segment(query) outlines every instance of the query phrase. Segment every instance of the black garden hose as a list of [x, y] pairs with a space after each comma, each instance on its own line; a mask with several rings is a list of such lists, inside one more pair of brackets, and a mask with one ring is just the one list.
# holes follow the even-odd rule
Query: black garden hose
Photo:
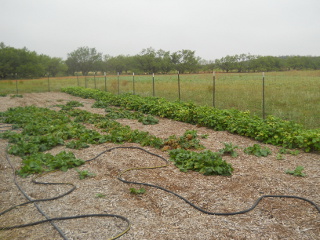
[[[142, 185], [147, 186], [163, 190], [164, 191], [174, 195], [181, 199], [199, 211], [206, 214], [211, 215], [220, 215], [224, 216], [242, 214], [246, 213], [253, 210], [259, 203], [262, 199], [267, 198], [292, 198], [302, 200], [307, 202], [314, 206], [320, 214], [320, 210], [319, 206], [312, 201], [308, 199], [301, 197], [297, 196], [285, 195], [263, 195], [257, 199], [251, 207], [247, 209], [241, 211], [233, 212], [222, 212], [224, 213], [218, 212], [213, 212], [207, 211], [197, 206], [185, 198], [178, 194], [160, 186], [152, 184], [130, 181], [123, 179], [122, 175], [127, 172], [133, 170], [137, 170], [148, 169], [165, 167], [168, 165], [168, 161], [166, 159], [159, 155], [150, 152], [142, 148], [138, 147], [115, 147], [105, 151], [109, 152], [116, 149], [121, 149], [125, 148], [132, 149], [138, 149], [148, 153], [159, 158], [165, 162], [166, 162], [166, 165], [151, 167], [143, 167], [126, 169], [119, 174], [118, 179], [124, 183]], [[102, 153], [98, 155], [99, 157]]]
[[[117, 179], [125, 183], [132, 184], [147, 186], [159, 189], [169, 193], [181, 199], [194, 208], [203, 213], [210, 215], [221, 215], [225, 216], [232, 215], [243, 214], [253, 210], [259, 203], [263, 198], [292, 198], [302, 200], [307, 202], [314, 206], [320, 214], [320, 209], [318, 205], [311, 201], [305, 198], [297, 196], [283, 195], [264, 195], [258, 198], [250, 208], [241, 211], [221, 213], [222, 212], [213, 212], [207, 211], [199, 207], [192, 203], [188, 200], [180, 195], [160, 186], [152, 184], [139, 182], [129, 181], [125, 180], [122, 176], [127, 172], [134, 170], [153, 169], [158, 168], [162, 168], [168, 166], [169, 162], [163, 157], [157, 154], [151, 152], [143, 148], [139, 147], [127, 147], [121, 146], [107, 149], [99, 154], [93, 158], [85, 161], [87, 162], [92, 161], [96, 159], [107, 152], [110, 152], [117, 149], [135, 149], [143, 151], [153, 156], [160, 158], [164, 163], [163, 165], [148, 167], [130, 168], [120, 172]], [[119, 218], [127, 222], [128, 227], [124, 231], [111, 239], [115, 239], [121, 236], [127, 232], [130, 228], [130, 223], [128, 219], [122, 216], [109, 214], [92, 214], [90, 215], [83, 215], [67, 217], [57, 218], [48, 218], [45, 220], [27, 224], [0, 228], [0, 230], [4, 230], [23, 227], [36, 225], [47, 222], [53, 223], [53, 221], [73, 219], [77, 218], [92, 217], [114, 217]], [[60, 184], [66, 184], [72, 186], [72, 189], [65, 193], [51, 199], [30, 200], [27, 202], [13, 207], [1, 213], [0, 214], [1, 215], [15, 208], [16, 207], [31, 203], [36, 204], [37, 201], [47, 201], [56, 199], [71, 193], [75, 188], [73, 184], [67, 183], [57, 183]], [[33, 182], [37, 184], [57, 184], [55, 183], [46, 183], [36, 182], [33, 178]], [[61, 236], [66, 239], [64, 235], [58, 230]], [[8, 157], [7, 158], [8, 160], [13, 169]], [[21, 192], [21, 187], [18, 187], [20, 190]], [[18, 185], [15, 180], [16, 185]]]
[[[65, 235], [63, 231], [53, 222], [55, 221], [66, 220], [82, 218], [95, 217], [113, 217], [121, 219], [127, 223], [127, 227], [122, 232], [111, 238], [111, 240], [116, 239], [125, 234], [129, 230], [131, 226], [130, 221], [126, 218], [122, 216], [113, 214], [90, 214], [73, 216], [53, 218], [48, 217], [37, 204], [37, 202], [50, 201], [58, 199], [63, 197], [73, 192], [77, 188], [71, 183], [55, 183], [39, 182], [35, 181], [35, 179], [44, 175], [44, 174], [38, 176], [32, 179], [32, 182], [36, 184], [53, 185], [67, 185], [71, 186], [71, 189], [64, 193], [57, 196], [51, 198], [41, 199], [32, 200], [16, 181], [15, 170], [6, 151], [6, 158], [9, 164], [13, 171], [14, 178], [14, 182], [17, 187], [22, 194], [28, 199], [28, 201], [18, 205], [12, 207], [2, 212], [0, 212], [0, 216], [18, 207], [32, 203], [34, 204], [37, 209], [46, 219], [39, 221], [30, 223], [11, 226], [0, 227], [0, 230], [9, 230], [11, 229], [27, 227], [49, 222], [59, 233], [64, 240], [69, 239]], [[56, 171], [56, 170], [50, 172], [44, 173], [47, 174]]]

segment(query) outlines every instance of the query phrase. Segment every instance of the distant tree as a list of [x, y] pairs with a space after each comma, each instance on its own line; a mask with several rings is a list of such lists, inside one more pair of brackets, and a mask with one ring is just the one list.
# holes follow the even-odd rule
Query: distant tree
[[99, 70], [100, 64], [102, 61], [102, 53], [98, 53], [96, 49], [95, 48], [81, 47], [76, 50], [68, 54], [68, 57], [66, 63], [67, 64], [69, 69], [74, 72], [77, 71], [81, 71], [84, 76], [88, 75], [89, 71], [95, 71]]
[[233, 70], [237, 68], [237, 57], [235, 56], [231, 56], [227, 55], [227, 56], [220, 59], [217, 59], [215, 62], [218, 67], [222, 70], [228, 72]]
[[183, 50], [185, 49], [178, 51], [171, 54], [171, 60], [175, 69], [181, 73], [189, 72], [189, 73], [198, 71], [200, 68], [200, 63], [199, 65], [200, 58], [195, 56], [195, 51], [187, 50]]

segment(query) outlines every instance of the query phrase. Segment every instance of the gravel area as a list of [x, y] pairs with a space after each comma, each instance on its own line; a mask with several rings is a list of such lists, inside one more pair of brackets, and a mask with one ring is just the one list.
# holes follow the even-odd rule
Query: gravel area
[[[124, 240], [179, 239], [320, 239], [320, 215], [313, 205], [301, 200], [289, 198], [271, 198], [263, 199], [254, 210], [244, 214], [229, 216], [220, 216], [204, 214], [172, 194], [152, 187], [145, 187], [146, 193], [137, 195], [130, 193], [130, 188], [141, 188], [137, 185], [123, 183], [117, 179], [119, 173], [127, 168], [160, 166], [164, 161], [138, 149], [117, 149], [102, 155], [95, 160], [87, 163], [78, 169], [94, 173], [95, 177], [80, 180], [74, 168], [66, 172], [59, 171], [47, 174], [37, 179], [39, 181], [73, 183], [78, 189], [65, 197], [52, 201], [38, 203], [39, 207], [51, 218], [88, 214], [112, 214], [124, 216], [131, 221], [131, 229], [118, 239]], [[144, 125], [135, 120], [121, 119], [120, 123], [149, 133], [161, 138], [166, 138], [172, 135], [180, 136], [187, 130], [196, 129], [200, 135], [207, 134], [207, 139], [201, 139], [201, 143], [209, 150], [216, 151], [224, 147], [224, 143], [231, 143], [238, 146], [238, 157], [223, 157], [227, 162], [231, 163], [234, 169], [232, 176], [205, 176], [196, 172], [182, 173], [170, 162], [167, 167], [129, 171], [123, 175], [126, 180], [154, 184], [179, 194], [201, 208], [211, 212], [233, 212], [248, 209], [261, 195], [292, 195], [307, 198], [320, 206], [320, 153], [301, 153], [297, 156], [286, 154], [283, 160], [276, 160], [279, 147], [258, 143], [271, 148], [272, 155], [260, 158], [242, 153], [243, 149], [258, 142], [245, 137], [234, 135], [227, 132], [213, 130], [167, 119], [159, 118], [159, 125]], [[115, 217], [86, 218], [54, 222], [64, 232], [68, 239], [111, 239], [126, 228], [126, 222]], [[21, 158], [12, 155], [6, 156], [7, 141], [0, 138], [0, 212], [27, 201], [14, 183], [14, 176], [8, 158], [14, 168], [18, 169], [21, 164]], [[75, 97], [58, 92], [34, 93], [23, 94], [23, 98], [0, 97], [0, 112], [5, 111], [10, 107], [34, 105], [54, 109], [56, 104], [64, 104], [71, 100], [82, 101], [85, 110], [105, 115], [104, 109], [91, 108], [94, 100]], [[63, 239], [49, 222], [39, 225], [4, 231], [0, 231], [0, 239]], [[17, 181], [23, 190], [33, 199], [50, 198], [69, 190], [71, 186], [57, 185], [38, 185], [31, 182], [32, 176], [25, 178], [17, 177]], [[44, 218], [31, 203], [0, 216], [0, 226], [9, 226], [43, 220]], [[62, 146], [51, 149], [50, 153], [55, 154], [63, 150], [75, 152], [76, 157], [86, 160], [90, 159], [109, 148], [117, 146], [131, 146], [142, 147], [137, 144], [127, 143], [120, 145], [106, 143], [99, 145], [90, 145], [90, 148], [79, 150], [66, 149]], [[284, 173], [288, 169], [293, 170], [299, 165], [303, 166], [307, 177], [296, 177]], [[144, 149], [169, 159], [168, 153], [148, 146]]]

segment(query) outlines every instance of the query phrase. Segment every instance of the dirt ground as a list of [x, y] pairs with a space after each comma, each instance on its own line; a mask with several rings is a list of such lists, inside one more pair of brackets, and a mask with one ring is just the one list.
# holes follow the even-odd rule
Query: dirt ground
[[[314, 206], [302, 200], [287, 198], [271, 198], [263, 199], [254, 210], [244, 214], [225, 216], [208, 215], [200, 212], [172, 194], [152, 187], [145, 187], [146, 193], [138, 195], [130, 194], [130, 188], [141, 188], [136, 185], [123, 183], [117, 179], [119, 172], [134, 167], [156, 166], [163, 163], [160, 159], [137, 149], [118, 149], [103, 154], [95, 160], [87, 163], [78, 169], [94, 173], [95, 177], [80, 180], [77, 172], [73, 169], [66, 172], [55, 172], [42, 176], [38, 181], [73, 183], [77, 188], [74, 192], [57, 200], [37, 204], [50, 218], [89, 214], [114, 214], [123, 216], [131, 221], [131, 229], [118, 239], [136, 239], [265, 239], [320, 239], [320, 215]], [[205, 176], [196, 172], [182, 173], [170, 162], [168, 167], [155, 169], [130, 171], [123, 176], [126, 180], [154, 184], [168, 189], [184, 197], [199, 207], [212, 212], [233, 212], [248, 209], [261, 195], [292, 195], [307, 198], [320, 206], [320, 155], [316, 153], [301, 153], [297, 155], [284, 155], [285, 159], [277, 160], [278, 147], [268, 145], [274, 154], [260, 158], [242, 153], [243, 149], [258, 142], [222, 131], [215, 131], [205, 128], [166, 119], [159, 118], [159, 125], [143, 125], [135, 120], [122, 119], [118, 122], [163, 138], [173, 135], [181, 136], [187, 130], [196, 129], [199, 134], [208, 134], [208, 139], [201, 139], [201, 143], [209, 150], [216, 151], [224, 147], [224, 142], [239, 146], [237, 158], [227, 156], [222, 158], [233, 165], [234, 171], [231, 177], [219, 176]], [[126, 228], [126, 224], [123, 220], [111, 217], [87, 218], [54, 222], [62, 230], [68, 239], [111, 239]], [[10, 155], [6, 157], [7, 140], [0, 139], [0, 213], [10, 207], [27, 201], [14, 184], [13, 171], [9, 164], [8, 158], [15, 169], [19, 168], [22, 159]], [[97, 113], [105, 114], [103, 109], [90, 108], [94, 100], [78, 98], [62, 93], [25, 93], [22, 98], [0, 97], [0, 113], [11, 107], [33, 105], [55, 109], [54, 104], [63, 104], [71, 100], [76, 100], [85, 104], [81, 109]], [[0, 231], [0, 239], [63, 239], [49, 222], [39, 225], [4, 231]], [[24, 178], [17, 177], [17, 181], [23, 190], [33, 199], [37, 199], [53, 197], [70, 189], [70, 186], [44, 185], [36, 185], [31, 182], [32, 177]], [[32, 204], [18, 208], [0, 217], [0, 227], [39, 221], [45, 219]], [[75, 153], [76, 157], [86, 160], [94, 157], [106, 149], [119, 145], [106, 143], [99, 145], [91, 145], [88, 149], [76, 150], [66, 149]], [[288, 169], [293, 170], [299, 165], [303, 166], [307, 177], [296, 177], [284, 173]], [[169, 159], [168, 153], [145, 146], [145, 149]], [[55, 154], [66, 148], [61, 146], [48, 151]], [[140, 146], [130, 142], [120, 146]]]

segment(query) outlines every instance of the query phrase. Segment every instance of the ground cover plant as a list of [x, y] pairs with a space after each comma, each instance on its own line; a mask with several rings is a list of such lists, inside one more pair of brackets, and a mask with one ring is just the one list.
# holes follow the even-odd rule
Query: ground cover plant
[[[107, 142], [119, 143], [130, 142], [138, 143], [144, 146], [150, 146], [164, 150], [177, 149], [204, 149], [204, 146], [200, 144], [197, 131], [193, 130], [187, 130], [182, 136], [178, 137], [174, 135], [167, 139], [163, 140], [146, 132], [135, 130], [131, 130], [129, 126], [123, 126], [106, 115], [95, 114], [74, 108], [83, 104], [73, 101], [62, 105], [55, 105], [61, 108], [59, 112], [54, 111], [46, 108], [38, 108], [34, 106], [12, 108], [2, 114], [5, 118], [4, 122], [14, 124], [14, 128], [21, 128], [22, 132], [10, 131], [6, 131], [0, 134], [0, 138], [8, 139], [11, 144], [8, 149], [8, 153], [22, 157], [22, 167], [18, 172], [19, 175], [25, 177], [31, 174], [58, 169], [65, 171], [70, 168], [78, 166], [85, 162], [80, 159], [75, 159], [73, 153], [62, 152], [54, 156], [42, 152], [49, 150], [58, 145], [64, 145], [68, 148], [77, 149], [86, 148], [91, 144], [99, 144]], [[189, 167], [188, 170], [195, 170], [207, 175], [218, 174], [222, 175], [231, 174], [232, 167], [221, 159], [222, 156], [213, 158], [216, 155], [208, 150], [204, 153], [200, 154], [202, 160], [198, 163], [194, 163], [196, 167], [194, 169]], [[87, 129], [81, 124], [90, 123], [103, 130], [107, 134], [101, 134], [96, 131]], [[175, 158], [181, 158], [180, 154], [170, 155], [180, 169], [181, 166]], [[81, 179], [90, 176], [88, 172], [78, 172]], [[188, 164], [197, 160], [192, 153], [188, 154], [193, 157], [188, 160]], [[126, 114], [126, 116], [131, 116], [131, 114]], [[203, 166], [199, 167], [201, 163]]]
[[104, 101], [110, 105], [111, 101], [114, 105], [131, 110], [139, 111], [144, 113], [172, 119], [211, 128], [219, 131], [223, 130], [243, 136], [250, 137], [256, 140], [269, 144], [280, 146], [287, 148], [300, 148], [307, 152], [320, 150], [320, 129], [316, 129], [312, 130], [306, 129], [301, 125], [290, 121], [283, 120], [273, 116], [269, 116], [264, 120], [256, 116], [252, 116], [249, 112], [244, 112], [233, 109], [229, 110], [222, 110], [206, 106], [197, 106], [193, 103], [175, 102], [170, 102], [162, 98], [150, 97], [142, 97], [130, 94], [116, 95], [98, 90], [74, 87], [62, 89], [63, 91], [73, 95], [88, 98], [92, 98], [98, 101]]

